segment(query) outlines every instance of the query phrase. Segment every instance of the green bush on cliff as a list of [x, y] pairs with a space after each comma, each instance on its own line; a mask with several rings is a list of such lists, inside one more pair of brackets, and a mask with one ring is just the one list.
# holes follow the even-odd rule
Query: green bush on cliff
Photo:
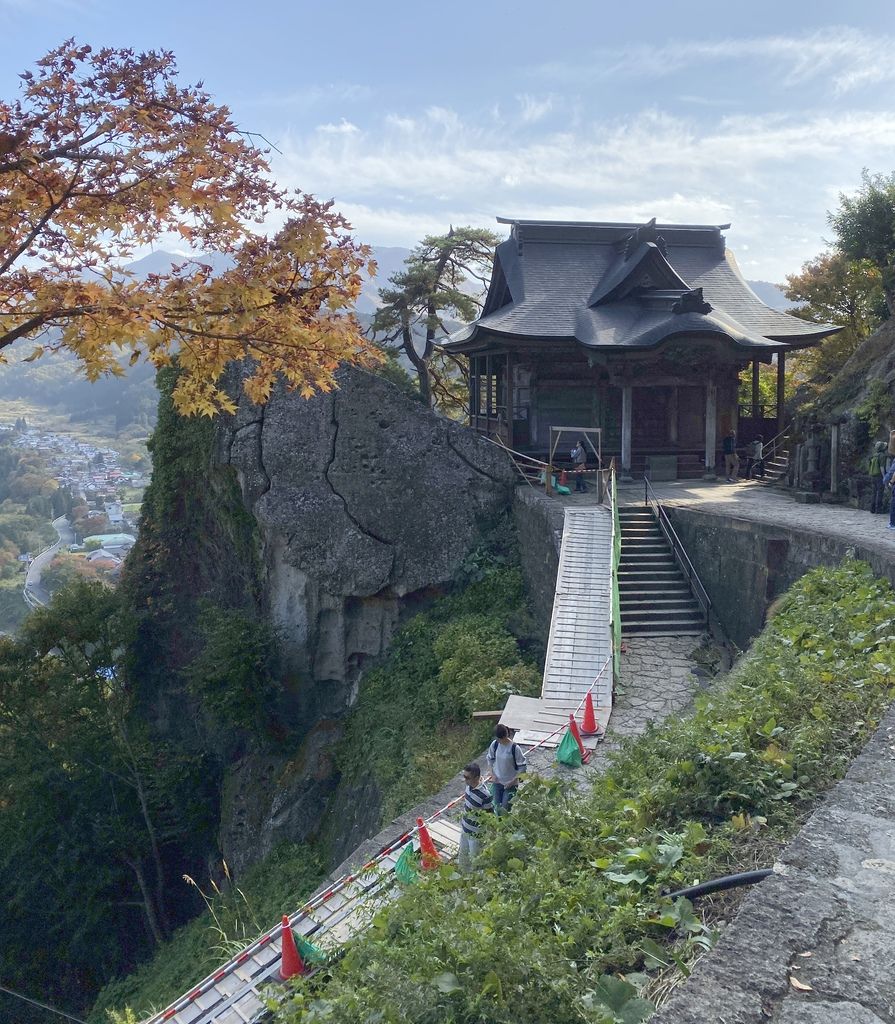
[[[238, 888], [234, 887], [223, 893], [214, 891], [211, 885], [206, 893], [206, 911], [177, 931], [169, 942], [160, 947], [152, 959], [124, 978], [114, 981], [103, 989], [89, 1016], [90, 1024], [108, 1024], [110, 1010], [128, 1006], [139, 1022], [172, 1001], [272, 925], [282, 913], [289, 912], [301, 903], [319, 883], [324, 871], [318, 857], [306, 845], [286, 843], [274, 850], [265, 860], [248, 871]], [[184, 878], [183, 884], [185, 891], [194, 884]]]
[[487, 742], [491, 726], [470, 721], [471, 711], [501, 707], [507, 692], [538, 694], [541, 674], [529, 655], [523, 654], [513, 630], [526, 633], [527, 617], [521, 573], [517, 566], [484, 555], [470, 561], [468, 576], [473, 579], [463, 590], [434, 602], [430, 609], [417, 615], [398, 631], [387, 656], [363, 678], [358, 702], [349, 719], [346, 736], [339, 753], [340, 770], [351, 779], [372, 771], [383, 796], [383, 822], [440, 788], [470, 758], [482, 752]]
[[282, 1024], [314, 1022], [494, 1022], [521, 1024], [639, 1021], [650, 1012], [650, 971], [660, 965], [688, 964], [714, 937], [686, 900], [673, 905], [661, 892], [734, 871], [772, 863], [775, 849], [796, 831], [821, 792], [841, 777], [895, 695], [895, 600], [888, 584], [874, 579], [867, 565], [851, 562], [835, 570], [813, 570], [794, 587], [754, 647], [716, 691], [700, 698], [693, 716], [655, 728], [625, 746], [586, 795], [565, 790], [558, 782], [531, 780], [522, 789], [510, 817], [488, 821], [480, 871], [461, 877], [451, 865], [422, 879], [376, 917], [328, 973], [298, 984], [275, 1017]]

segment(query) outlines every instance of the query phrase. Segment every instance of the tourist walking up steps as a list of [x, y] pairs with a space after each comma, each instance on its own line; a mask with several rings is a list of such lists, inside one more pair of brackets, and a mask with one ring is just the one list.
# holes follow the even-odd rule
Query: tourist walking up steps
[[495, 812], [499, 815], [509, 810], [518, 785], [519, 776], [527, 770], [527, 763], [521, 748], [511, 739], [508, 728], [499, 723], [494, 730], [495, 738], [488, 749], [487, 758], [493, 779], [492, 786]]
[[875, 446], [874, 452], [868, 463], [868, 473], [872, 479], [871, 514], [876, 514], [885, 511], [884, 504], [884, 495], [885, 489], [883, 481], [886, 472], [887, 448], [885, 441], [878, 441]]
[[752, 443], [750, 456], [748, 460], [746, 474], [747, 478], [758, 477], [764, 479], [765, 473], [763, 451], [763, 438], [760, 434]]
[[461, 831], [458, 860], [460, 871], [466, 873], [471, 870], [475, 859], [480, 851], [479, 833], [481, 825], [481, 814], [494, 811], [492, 795], [482, 782], [480, 766], [475, 761], [464, 766], [463, 775], [466, 784], [464, 794], [464, 813], [461, 819]]
[[890, 508], [888, 529], [895, 530], [895, 483], [892, 482], [895, 477], [895, 461], [893, 461], [883, 479], [884, 486], [892, 486], [892, 491], [890, 501]]
[[724, 439], [722, 443], [722, 448], [724, 457], [726, 482], [731, 483], [738, 477], [739, 469], [739, 458], [736, 452], [736, 434], [734, 430], [731, 430]]

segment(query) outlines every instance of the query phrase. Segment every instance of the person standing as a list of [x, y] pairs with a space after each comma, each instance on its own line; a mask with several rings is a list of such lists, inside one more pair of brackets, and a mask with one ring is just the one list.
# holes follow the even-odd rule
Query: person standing
[[487, 758], [493, 780], [492, 784], [495, 813], [499, 815], [508, 811], [518, 786], [519, 776], [527, 770], [526, 760], [521, 748], [511, 739], [508, 727], [498, 723], [494, 730], [494, 739], [489, 748]]
[[461, 819], [461, 831], [458, 860], [460, 871], [464, 873], [471, 871], [475, 859], [480, 851], [480, 840], [481, 814], [494, 812], [492, 795], [482, 781], [479, 763], [471, 762], [464, 767], [463, 774], [465, 783], [464, 800], [464, 813]]
[[874, 452], [868, 462], [868, 471], [872, 482], [871, 505], [871, 514], [876, 514], [884, 511], [884, 489], [883, 479], [886, 473], [887, 451], [886, 441], [878, 441], [875, 445]]
[[763, 438], [760, 434], [752, 443], [752, 451], [751, 456], [747, 470], [747, 477], [754, 475], [763, 479], [765, 475], [763, 453]]
[[891, 530], [895, 530], [895, 483], [892, 482], [895, 477], [895, 461], [893, 461], [883, 479], [883, 485], [886, 486], [892, 485], [892, 492], [890, 502], [889, 522], [887, 528]]
[[887, 472], [895, 460], [895, 428], [890, 429], [887, 452], [887, 457], [886, 470]]
[[584, 476], [587, 462], [587, 454], [583, 439], [579, 440], [571, 453], [574, 468], [575, 482], [575, 488], [576, 492], [586, 492], [587, 488]]
[[739, 472], [739, 458], [736, 451], [736, 434], [734, 430], [731, 430], [724, 439], [722, 443], [722, 448], [724, 457], [726, 482], [733, 483]]

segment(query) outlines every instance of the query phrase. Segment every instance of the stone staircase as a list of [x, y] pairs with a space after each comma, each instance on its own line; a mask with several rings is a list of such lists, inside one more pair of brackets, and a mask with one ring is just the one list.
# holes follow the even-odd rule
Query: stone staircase
[[765, 481], [770, 482], [779, 481], [787, 472], [789, 460], [789, 453], [787, 449], [783, 448], [778, 450], [772, 457], [765, 460]]
[[674, 557], [673, 553], [650, 510], [638, 507], [619, 509], [621, 532], [621, 555], [618, 579], [622, 633], [665, 635], [698, 634], [706, 628], [705, 617]]

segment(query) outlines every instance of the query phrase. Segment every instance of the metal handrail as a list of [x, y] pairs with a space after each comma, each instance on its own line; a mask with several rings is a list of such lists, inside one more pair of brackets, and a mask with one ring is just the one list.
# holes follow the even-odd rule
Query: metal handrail
[[644, 504], [648, 507], [654, 509], [660, 528], [671, 546], [676, 559], [687, 578], [694, 595], [704, 611], [708, 625], [712, 610], [712, 602], [668, 516], [651, 486], [648, 477], [644, 476]]
[[779, 445], [783, 441], [787, 440], [786, 436], [791, 426], [791, 423], [767, 442], [763, 447], [764, 453], [770, 453], [770, 455], [765, 455], [766, 458], [775, 456]]

